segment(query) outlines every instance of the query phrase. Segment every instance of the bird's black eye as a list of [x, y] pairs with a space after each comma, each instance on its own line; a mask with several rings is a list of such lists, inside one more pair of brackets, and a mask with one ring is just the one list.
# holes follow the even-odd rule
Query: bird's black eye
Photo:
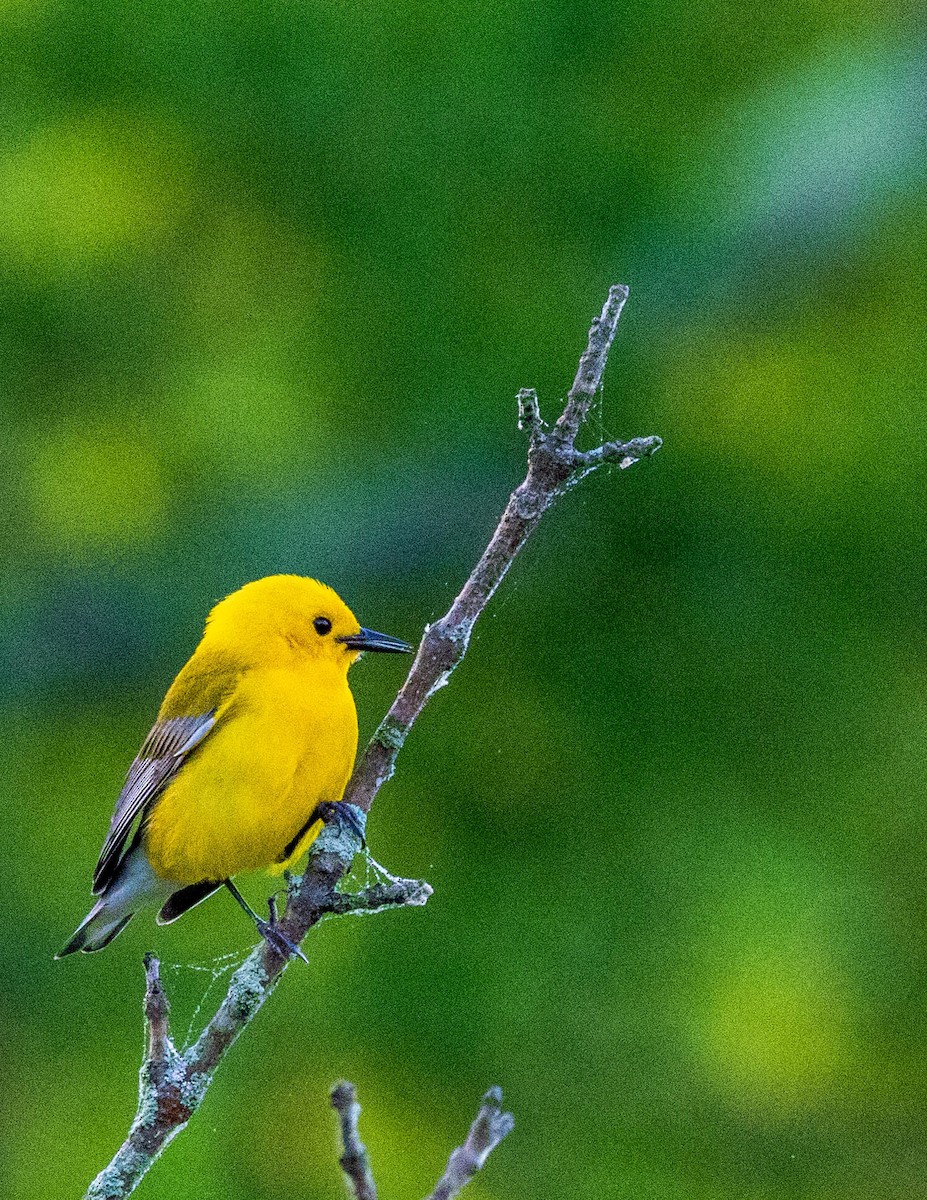
[[321, 636], [327, 635], [332, 630], [332, 623], [328, 618], [322, 617], [318, 617], [312, 622], [317, 633]]

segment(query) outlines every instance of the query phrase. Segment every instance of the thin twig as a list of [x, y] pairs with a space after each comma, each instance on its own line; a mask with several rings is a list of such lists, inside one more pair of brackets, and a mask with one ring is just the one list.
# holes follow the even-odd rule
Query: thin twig
[[321, 912], [336, 915], [367, 914], [378, 912], [391, 907], [423, 906], [434, 891], [426, 881], [398, 879], [386, 884], [377, 884], [357, 892], [334, 892], [321, 906]]
[[147, 1051], [139, 1075], [139, 1099], [136, 1113], [125, 1142], [110, 1164], [90, 1185], [84, 1200], [114, 1200], [130, 1194], [156, 1157], [171, 1138], [185, 1126], [201, 1097], [187, 1076], [185, 1061], [172, 1042], [169, 1030], [169, 1004], [160, 979], [159, 959], [147, 953], [144, 960], [146, 980], [144, 1010], [147, 1032]]
[[[604, 462], [616, 461], [623, 467], [660, 449], [660, 438], [646, 438], [578, 452], [574, 444], [599, 388], [628, 288], [615, 285], [592, 328], [564, 409], [550, 432], [544, 426], [536, 396], [527, 390], [519, 394], [519, 418], [530, 433], [527, 476], [511, 495], [487, 547], [446, 615], [427, 627], [406, 681], [356, 767], [343, 798], [365, 816], [382, 784], [392, 775], [399, 750], [428, 700], [445, 683], [466, 652], [474, 624], [542, 516], [567, 489]], [[183, 1055], [172, 1048], [166, 1052], [170, 1070], [161, 1072], [158, 1059], [146, 1054], [138, 1112], [125, 1142], [88, 1190], [86, 1200], [120, 1200], [130, 1194], [164, 1147], [185, 1125], [201, 1101], [223, 1056], [271, 993], [289, 960], [265, 940], [233, 975], [226, 994], [195, 1045]], [[326, 913], [341, 911], [337, 888], [361, 844], [350, 828], [328, 826], [315, 842], [305, 874], [292, 887], [278, 928], [297, 946]], [[410, 882], [388, 905], [420, 905], [427, 899], [426, 884]]]
[[170, 1006], [160, 978], [159, 961], [153, 954], [147, 953], [144, 957], [146, 984], [144, 1011], [148, 1034], [148, 1060], [152, 1062], [162, 1062], [167, 1060], [174, 1049], [169, 1032], [169, 1018]]
[[662, 443], [659, 438], [649, 437], [633, 439], [627, 442], [615, 441], [606, 443], [592, 450], [584, 452], [577, 452], [576, 457], [577, 466], [585, 473], [605, 463], [616, 463], [622, 468], [630, 467], [643, 458], [651, 456], [659, 449]]
[[502, 1111], [503, 1098], [501, 1088], [492, 1086], [485, 1095], [481, 1107], [469, 1131], [466, 1141], [452, 1152], [444, 1174], [427, 1200], [452, 1200], [483, 1166], [489, 1154], [514, 1128], [514, 1115]]
[[539, 399], [536, 390], [532, 388], [520, 389], [516, 396], [516, 400], [518, 408], [518, 430], [529, 432], [533, 437], [545, 434], [545, 425], [541, 417]]
[[574, 381], [567, 398], [566, 406], [556, 422], [554, 432], [560, 442], [571, 449], [601, 386], [608, 355], [629, 290], [626, 285], [613, 285], [600, 315], [592, 324], [589, 333], [587, 346], [580, 359]]
[[[609, 350], [627, 294], [627, 287], [614, 285], [599, 317], [594, 321], [563, 413], [549, 435], [543, 431], [538, 403], [527, 388], [519, 393], [519, 417], [531, 430], [527, 477], [513, 492], [485, 551], [446, 615], [426, 629], [408, 677], [357, 766], [345, 796], [366, 812], [383, 783], [392, 775], [399, 752], [413, 724], [434, 691], [443, 686], [466, 652], [473, 626], [519, 552], [545, 512], [572, 481], [600, 464], [575, 449], [574, 440], [601, 384]], [[637, 441], [652, 455], [663, 443], [654, 437]]]
[[[464, 1143], [453, 1150], [444, 1173], [427, 1200], [452, 1200], [484, 1165], [490, 1153], [512, 1130], [515, 1124], [513, 1115], [502, 1111], [502, 1088], [492, 1087], [486, 1093]], [[342, 1080], [332, 1088], [331, 1105], [338, 1112], [343, 1152], [338, 1158], [354, 1200], [378, 1200], [366, 1147], [360, 1140], [358, 1125], [361, 1109], [354, 1084]]]
[[343, 1080], [332, 1088], [330, 1100], [339, 1117], [343, 1152], [338, 1160], [356, 1200], [378, 1200], [366, 1148], [359, 1138], [358, 1123], [361, 1110], [354, 1085]]

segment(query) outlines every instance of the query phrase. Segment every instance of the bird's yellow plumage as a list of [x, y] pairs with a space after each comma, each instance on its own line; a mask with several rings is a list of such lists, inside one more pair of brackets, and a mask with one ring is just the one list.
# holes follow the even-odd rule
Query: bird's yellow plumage
[[101, 898], [62, 953], [103, 948], [144, 902], [163, 902], [160, 920], [173, 920], [224, 883], [239, 897], [230, 880], [239, 873], [263, 868], [280, 872], [303, 854], [341, 798], [354, 763], [358, 734], [356, 710], [347, 677], [349, 668], [363, 650], [407, 651], [405, 643], [361, 628], [353, 614], [332, 589], [314, 580], [293, 576], [274, 576], [249, 584], [219, 603], [210, 614], [201, 643], [169, 689], [148, 739], [131, 768], [98, 863], [94, 889]]
[[254, 668], [239, 678], [226, 707], [219, 710], [215, 731], [167, 788], [153, 809], [142, 838], [150, 864], [158, 876], [185, 883], [224, 878], [270, 866], [281, 869], [309, 845], [303, 839], [297, 853], [283, 856], [284, 850], [320, 802], [340, 800], [355, 760], [358, 733], [356, 711], [345, 673], [338, 665], [309, 659], [286, 668]]

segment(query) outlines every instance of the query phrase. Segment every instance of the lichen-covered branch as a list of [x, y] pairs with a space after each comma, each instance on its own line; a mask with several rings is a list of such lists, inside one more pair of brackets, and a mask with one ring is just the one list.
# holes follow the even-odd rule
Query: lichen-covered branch
[[[584, 452], [574, 446], [601, 384], [609, 350], [629, 290], [613, 285], [599, 317], [594, 321], [563, 411], [550, 430], [542, 420], [537, 394], [527, 388], [518, 394], [518, 425], [530, 433], [526, 479], [513, 491], [485, 550], [446, 614], [426, 628], [408, 677], [355, 769], [344, 796], [363, 820], [383, 783], [392, 775], [398, 754], [414, 722], [466, 653], [473, 627], [524, 544], [550, 506], [575, 483], [607, 461], [625, 468], [660, 449], [660, 438], [650, 437], [609, 443]], [[146, 1014], [151, 1007], [149, 1052], [142, 1067], [142, 1087], [138, 1112], [126, 1141], [87, 1192], [85, 1200], [118, 1200], [129, 1195], [163, 1148], [184, 1127], [199, 1104], [222, 1057], [268, 997], [289, 961], [281, 951], [265, 940], [232, 976], [226, 995], [195, 1045], [182, 1056], [172, 1045], [166, 1031], [166, 1005], [156, 971], [148, 976]], [[314, 845], [305, 874], [292, 884], [278, 930], [292, 943], [299, 946], [309, 930], [327, 914], [424, 904], [431, 890], [421, 881], [402, 881], [349, 898], [337, 891], [359, 848], [358, 837], [346, 827], [326, 827]]]
[[612, 287], [599, 317], [594, 321], [564, 410], [549, 433], [544, 426], [536, 393], [527, 388], [518, 394], [518, 424], [530, 432], [527, 476], [511, 495], [486, 549], [446, 615], [427, 627], [408, 677], [355, 770], [345, 798], [368, 811], [381, 785], [391, 776], [399, 752], [411, 728], [430, 697], [443, 685], [465, 654], [474, 625], [519, 552], [547, 510], [570, 485], [606, 461], [638, 460], [653, 454], [663, 445], [659, 437], [638, 438], [628, 443], [613, 443], [589, 452], [577, 451], [574, 442], [600, 387], [608, 354], [629, 289], [619, 284]]
[[321, 911], [334, 915], [366, 914], [379, 912], [391, 907], [411, 907], [424, 905], [434, 890], [426, 882], [413, 880], [394, 880], [390, 883], [374, 885], [355, 893], [337, 891], [325, 900]]
[[[503, 1096], [500, 1087], [492, 1087], [486, 1093], [464, 1143], [453, 1150], [444, 1173], [427, 1200], [452, 1200], [484, 1165], [490, 1153], [514, 1129], [514, 1116], [502, 1111]], [[343, 1080], [332, 1089], [331, 1104], [338, 1114], [343, 1148], [339, 1161], [354, 1200], [377, 1200], [376, 1188], [366, 1148], [359, 1138], [358, 1122], [361, 1110], [354, 1085]]]
[[339, 1162], [355, 1200], [377, 1200], [377, 1194], [365, 1145], [360, 1140], [358, 1125], [361, 1110], [354, 1085], [346, 1080], [334, 1085], [330, 1098], [332, 1106], [338, 1114], [343, 1150]]
[[158, 959], [148, 953], [145, 957], [146, 986], [144, 1010], [147, 1032], [147, 1051], [140, 1071], [138, 1108], [126, 1139], [112, 1161], [88, 1188], [85, 1200], [116, 1200], [131, 1193], [163, 1146], [185, 1126], [201, 1097], [197, 1083], [188, 1076], [184, 1057], [173, 1044], [169, 1030], [169, 1003], [160, 979]]
[[[125, 1142], [87, 1190], [84, 1200], [119, 1200], [130, 1195], [164, 1148], [186, 1125], [200, 1103], [224, 1054], [270, 995], [286, 964], [267, 942], [260, 943], [233, 975], [225, 996], [195, 1044], [185, 1052], [177, 1050], [170, 1038], [168, 1022], [169, 1006], [160, 978], [157, 958], [145, 955], [146, 987], [144, 1010], [148, 1034], [146, 1055], [141, 1068], [138, 1108]], [[336, 884], [349, 867], [358, 846], [355, 834], [345, 827], [326, 827], [316, 842], [322, 846], [313, 861], [307, 929], [329, 914], [343, 915], [358, 912], [374, 912], [389, 908], [423, 905], [431, 894], [431, 887], [423, 881], [398, 879], [353, 893], [336, 891]]]
[[500, 1087], [492, 1087], [485, 1094], [479, 1111], [463, 1144], [455, 1149], [451, 1154], [444, 1174], [427, 1200], [452, 1200], [484, 1165], [489, 1154], [514, 1128], [514, 1115], [502, 1111], [503, 1096]]

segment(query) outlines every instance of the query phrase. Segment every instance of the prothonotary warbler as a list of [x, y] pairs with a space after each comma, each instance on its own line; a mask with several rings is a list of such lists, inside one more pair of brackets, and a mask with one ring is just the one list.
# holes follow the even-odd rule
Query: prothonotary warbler
[[93, 894], [100, 897], [59, 956], [107, 947], [141, 906], [160, 904], [158, 923], [169, 923], [224, 885], [257, 923], [260, 932], [285, 953], [301, 953], [247, 906], [231, 879], [238, 873], [262, 869], [281, 872], [303, 854], [329, 818], [351, 818], [351, 808], [341, 801], [356, 755], [358, 732], [356, 709], [348, 683], [348, 670], [363, 651], [409, 652], [407, 643], [362, 627], [334, 590], [317, 581], [293, 575], [277, 575], [249, 583], [217, 604], [208, 616], [202, 640], [167, 692], [156, 722], [128, 772], [93, 877]]

